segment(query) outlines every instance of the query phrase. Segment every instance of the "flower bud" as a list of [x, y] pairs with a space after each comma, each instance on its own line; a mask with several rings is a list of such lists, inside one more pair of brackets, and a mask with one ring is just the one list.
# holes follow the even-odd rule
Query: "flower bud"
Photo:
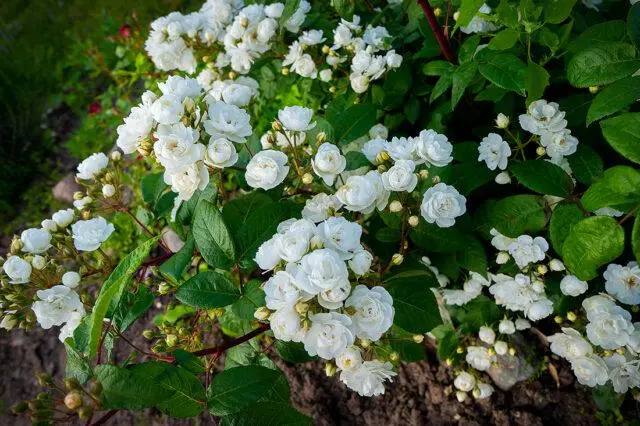
[[282, 75], [286, 76], [289, 75], [289, 68], [284, 67], [281, 71]]
[[83, 401], [82, 397], [78, 391], [72, 391], [67, 394], [64, 398], [64, 402], [65, 406], [71, 410], [75, 410], [79, 408], [83, 405]]
[[556, 324], [561, 324], [564, 320], [562, 316], [555, 316], [554, 318], [554, 322], [558, 323]]
[[440, 183], [441, 180], [439, 176], [438, 177], [437, 175], [432, 177], [432, 181], [434, 185]]
[[421, 170], [420, 169], [419, 174], [420, 178], [426, 180], [429, 176], [429, 171], [425, 169]]
[[399, 253], [395, 253], [392, 257], [391, 262], [393, 265], [400, 265], [404, 261], [404, 257], [403, 255]]
[[419, 220], [418, 216], [413, 215], [409, 217], [408, 222], [410, 226], [414, 227], [418, 226], [419, 222]]
[[391, 353], [389, 357], [390, 361], [395, 362], [399, 360], [400, 358], [400, 357], [399, 353], [394, 351], [394, 352]]
[[75, 193], [74, 191], [73, 198], [75, 200], [81, 200], [86, 195], [81, 191], [76, 191]]
[[324, 246], [323, 240], [319, 236], [315, 235], [311, 238], [310, 242], [310, 246], [311, 250], [322, 249]]
[[370, 347], [371, 343], [371, 341], [366, 339], [360, 339], [359, 344], [362, 348], [366, 349]]
[[282, 129], [282, 125], [279, 120], [274, 120], [272, 124], [272, 129], [277, 132], [281, 131]]
[[505, 264], [509, 261], [510, 257], [508, 253], [506, 252], [499, 252], [496, 258], [496, 263], [500, 265]]
[[43, 256], [37, 255], [35, 256], [34, 256], [31, 262], [32, 265], [35, 269], [40, 270], [44, 269], [46, 266], [46, 260]]
[[229, 79], [233, 80], [236, 79], [237, 75], [237, 73], [233, 71], [230, 71], [228, 74]]
[[23, 246], [21, 239], [17, 236], [14, 236], [11, 243], [10, 250], [11, 254], [19, 254]]
[[101, 395], [103, 388], [100, 382], [94, 381], [89, 385], [89, 392], [92, 396], [97, 397]]
[[165, 339], [165, 341], [168, 347], [172, 347], [178, 344], [178, 336], [177, 336], [174, 334], [168, 334]]
[[599, 91], [599, 87], [597, 86], [590, 86], [588, 89], [591, 94], [595, 94]]
[[455, 22], [456, 21], [459, 19], [460, 13], [461, 12], [457, 11], [453, 14], [453, 18]]
[[102, 187], [102, 193], [105, 198], [109, 198], [115, 195], [116, 191], [116, 188], [111, 184], [107, 184]]
[[508, 184], [511, 182], [511, 179], [508, 173], [506, 172], [501, 172], [495, 177], [495, 181], [496, 183], [501, 185]]
[[302, 315], [306, 313], [309, 309], [309, 304], [304, 302], [299, 302], [295, 305], [295, 309], [297, 313]]
[[[467, 393], [462, 391], [456, 391], [456, 397], [458, 401], [462, 403], [463, 402], [467, 399]], [[458, 13], [457, 11], [456, 13]]]
[[93, 413], [93, 409], [89, 406], [82, 406], [78, 411], [78, 415], [81, 420], [87, 420], [92, 417]]
[[259, 308], [255, 311], [254, 316], [258, 321], [263, 321], [268, 319], [271, 313], [268, 308], [264, 306]]
[[417, 334], [412, 336], [412, 340], [416, 343], [420, 344], [421, 343], [424, 341], [424, 335], [421, 335]]
[[81, 384], [79, 382], [76, 378], [70, 377], [72, 378], [65, 378], [64, 381], [65, 387], [69, 390], [77, 390], [82, 388]]
[[305, 173], [302, 177], [302, 182], [306, 185], [311, 184], [313, 181], [313, 175], [310, 173]]
[[322, 53], [327, 54], [329, 54], [330, 50], [330, 47], [327, 45], [323, 45], [322, 48]]
[[508, 351], [508, 346], [506, 342], [502, 341], [496, 341], [493, 348], [496, 354], [499, 355], [505, 355]]
[[563, 263], [558, 259], [552, 259], [549, 263], [549, 267], [551, 270], [556, 272], [565, 270], [565, 267]]
[[323, 130], [316, 135], [316, 141], [318, 145], [323, 143], [327, 140], [327, 136], [325, 132]]
[[159, 284], [158, 288], [158, 292], [160, 295], [164, 295], [168, 293], [170, 291], [171, 287], [165, 282], [163, 282]]
[[459, 354], [463, 354], [465, 351], [466, 350], [462, 347], [460, 346], [456, 348], [456, 353]]
[[509, 125], [510, 121], [509, 117], [502, 113], [499, 113], [495, 121], [497, 127], [502, 129], [506, 129]]
[[538, 156], [542, 156], [546, 154], [546, 149], [544, 147], [540, 146], [536, 148], [536, 153]]
[[548, 267], [547, 266], [543, 264], [539, 264], [536, 268], [537, 273], [541, 275], [545, 275], [548, 271]]
[[434, 11], [433, 10], [435, 16], [437, 17], [441, 16], [442, 12], [442, 9], [440, 8], [435, 8]]
[[445, 361], [445, 364], [450, 367], [450, 365], [451, 367], [453, 363], [451, 359], [449, 358], [448, 357]]
[[577, 315], [572, 311], [568, 311], [567, 314], [567, 320], [571, 321], [569, 322], [573, 322], [577, 319]]
[[121, 160], [122, 155], [120, 151], [118, 150], [114, 150], [110, 155], [110, 157], [113, 162], [117, 162]]
[[396, 200], [393, 200], [389, 205], [389, 210], [392, 212], [398, 212], [402, 211], [403, 207], [400, 201]]
[[378, 172], [383, 173], [387, 171], [387, 167], [385, 165], [381, 164], [377, 167]]
[[146, 329], [148, 330], [144, 330], [142, 334], [144, 338], [148, 339], [152, 339], [154, 336], [155, 335], [154, 330], [150, 329]]
[[514, 356], [516, 355], [516, 351], [515, 348], [511, 347], [513, 348], [509, 348], [509, 355]]
[[325, 364], [325, 373], [327, 377], [331, 377], [334, 376], [337, 371], [337, 368], [333, 363], [329, 362]]
[[37, 373], [36, 376], [38, 382], [40, 386], [45, 387], [52, 386], [53, 384], [52, 376], [47, 373]]

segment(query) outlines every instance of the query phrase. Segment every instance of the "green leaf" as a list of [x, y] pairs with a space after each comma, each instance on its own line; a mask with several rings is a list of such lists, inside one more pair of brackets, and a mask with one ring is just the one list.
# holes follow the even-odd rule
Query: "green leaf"
[[196, 208], [193, 225], [193, 233], [196, 245], [200, 251], [203, 258], [208, 264], [217, 268], [227, 269], [233, 265], [235, 257], [235, 250], [232, 238], [224, 222], [222, 215], [213, 203], [206, 200], [200, 200]]
[[541, 194], [558, 196], [565, 198], [570, 194], [573, 189], [573, 184], [569, 175], [560, 167], [547, 161], [541, 160], [530, 160], [517, 163], [512, 163], [509, 169], [516, 177], [521, 184], [530, 189]]
[[220, 426], [250, 426], [261, 425], [294, 426], [310, 426], [313, 420], [297, 411], [287, 403], [259, 402], [246, 411], [227, 416], [221, 418]]
[[297, 342], [285, 342], [280, 340], [276, 340], [276, 349], [281, 358], [288, 362], [293, 363], [300, 363], [309, 361], [314, 359], [314, 357], [310, 356], [304, 348], [304, 344]]
[[182, 248], [159, 267], [159, 270], [162, 274], [167, 275], [175, 281], [179, 281], [180, 279], [185, 273], [190, 265], [193, 258], [193, 254], [195, 247], [195, 241], [192, 233], [188, 234], [186, 242]]
[[527, 65], [514, 55], [507, 53], [497, 53], [499, 54], [483, 55], [484, 60], [479, 65], [479, 71], [485, 78], [497, 86], [509, 90], [514, 91], [523, 95], [526, 87], [525, 82], [527, 74]]
[[[437, 281], [431, 276], [425, 275], [421, 277], [411, 278], [406, 278], [396, 277], [389, 282], [386, 288], [393, 298], [395, 311], [394, 323], [408, 332], [420, 334], [427, 333], [437, 326], [442, 323], [436, 299], [432, 291], [432, 287], [438, 287]], [[425, 280], [428, 276], [431, 280]]]
[[84, 355], [74, 348], [72, 344], [65, 342], [66, 360], [65, 377], [71, 377], [77, 379], [82, 384], [86, 383], [93, 375], [93, 373], [91, 365]]
[[575, 38], [566, 48], [571, 52], [577, 52], [594, 45], [604, 42], [613, 42], [625, 40], [626, 32], [626, 25], [624, 21], [618, 20], [613, 20], [590, 26]]
[[480, 35], [476, 34], [466, 38], [460, 47], [458, 51], [458, 59], [460, 64], [462, 65], [472, 60], [476, 52], [480, 42]]
[[98, 344], [102, 333], [103, 321], [110, 305], [117, 306], [127, 285], [132, 277], [137, 271], [150, 252], [151, 247], [155, 245], [159, 237], [154, 237], [142, 243], [128, 255], [124, 257], [104, 283], [94, 305], [91, 317], [91, 322], [89, 336], [89, 355], [91, 359], [96, 355]]
[[112, 324], [121, 332], [125, 330], [147, 311], [153, 303], [154, 297], [150, 290], [143, 286], [139, 286], [136, 293], [128, 292], [124, 293], [122, 299], [113, 313], [111, 320]]
[[627, 31], [630, 38], [637, 48], [640, 48], [640, 4], [634, 4], [630, 9], [628, 14], [627, 21]]
[[261, 192], [252, 192], [250, 193], [231, 200], [224, 205], [222, 213], [224, 221], [232, 235], [236, 235], [238, 231], [247, 221], [250, 214], [254, 211], [261, 207], [269, 204], [273, 204], [273, 200], [266, 194]]
[[166, 400], [156, 405], [157, 408], [172, 417], [181, 418], [187, 418], [196, 416], [205, 409], [206, 401], [206, 394], [203, 386], [196, 376], [191, 372], [183, 368], [165, 367], [162, 373], [152, 378], [153, 383], [158, 383], [164, 388], [173, 391], [172, 396]]
[[618, 42], [602, 42], [587, 47], [583, 50], [579, 51], [570, 61], [567, 66], [567, 77], [569, 81], [574, 87], [583, 88], [594, 86], [599, 86], [609, 84], [630, 75], [640, 67], [640, 60], [636, 59], [636, 55], [635, 48], [629, 44]]
[[567, 159], [574, 176], [578, 181], [584, 184], [589, 185], [602, 176], [603, 172], [603, 160], [594, 149], [583, 143], [578, 145], [576, 153], [566, 158]]
[[213, 271], [205, 271], [199, 273], [180, 286], [175, 294], [176, 299], [189, 306], [203, 309], [220, 308], [231, 304], [240, 298], [240, 293], [236, 285], [223, 275]]
[[507, 28], [503, 30], [496, 33], [489, 43], [487, 47], [493, 50], [505, 50], [509, 49], [514, 46], [519, 39], [519, 33], [516, 29]]
[[488, 269], [487, 257], [482, 243], [477, 238], [470, 238], [468, 242], [468, 246], [463, 250], [456, 253], [457, 262], [462, 267], [470, 271], [476, 272], [484, 276], [486, 276]]
[[[412, 83], [412, 76], [409, 67], [404, 66], [387, 74], [383, 84], [384, 96], [383, 103], [385, 107], [390, 108], [398, 107], [404, 103], [404, 99], [410, 88]], [[368, 131], [370, 127], [366, 130]]]
[[492, 227], [496, 228], [502, 234], [510, 237], [515, 238], [523, 234], [534, 234], [542, 230], [546, 224], [547, 220], [544, 208], [544, 202], [540, 197], [531, 195], [515, 195], [500, 200], [492, 206], [489, 219]]
[[569, 17], [574, 6], [577, 0], [555, 0], [545, 5], [545, 21], [549, 23], [555, 24], [559, 24]]
[[622, 393], [622, 394], [615, 392], [612, 383], [608, 383], [603, 386], [598, 386], [593, 389], [592, 392], [593, 399], [598, 409], [604, 411], [614, 411], [619, 409], [625, 398], [626, 394]]
[[394, 228], [390, 228], [382, 228], [377, 231], [375, 236], [378, 241], [385, 243], [394, 243], [400, 241], [401, 237], [401, 233], [399, 229]]
[[[153, 407], [170, 398], [173, 392], [156, 383], [152, 383], [152, 378], [162, 372], [162, 366], [155, 362], [134, 365], [129, 368], [124, 368], [114, 365], [104, 364], [98, 365], [95, 369], [96, 379], [101, 383], [103, 390], [101, 397], [101, 401], [103, 409], [116, 409], [139, 410]], [[171, 364], [163, 363], [168, 366]]]
[[174, 358], [175, 358], [178, 365], [195, 374], [200, 374], [205, 372], [205, 368], [201, 360], [190, 352], [186, 351], [182, 349], [178, 349], [171, 353]]
[[236, 315], [242, 319], [253, 320], [255, 311], [260, 307], [265, 305], [265, 295], [263, 289], [261, 288], [262, 282], [259, 280], [252, 280], [245, 284], [245, 285], [240, 298], [234, 302], [231, 308]]
[[640, 262], [640, 216], [636, 216], [632, 230], [631, 239], [632, 250], [636, 259], [636, 261]]
[[527, 104], [542, 98], [545, 90], [549, 83], [549, 74], [545, 69], [545, 68], [533, 62], [529, 62], [525, 82], [525, 86], [527, 93]]
[[350, 142], [367, 133], [376, 123], [376, 107], [371, 104], [357, 104], [349, 107], [337, 116], [331, 123], [333, 125], [335, 138], [336, 142], [340, 144], [345, 144]]
[[566, 267], [575, 275], [582, 280], [590, 280], [598, 276], [597, 268], [612, 261], [622, 254], [624, 247], [624, 231], [621, 226], [617, 224], [616, 220], [607, 216], [594, 216], [582, 220], [574, 225], [564, 243], [563, 248], [563, 257]]
[[149, 174], [143, 177], [141, 181], [141, 190], [144, 201], [149, 205], [154, 206], [157, 202], [164, 191], [168, 187], [166, 183], [165, 185], [163, 174], [162, 172], [159, 173]]
[[345, 170], [349, 171], [358, 169], [362, 167], [370, 167], [371, 163], [362, 152], [356, 151], [351, 151], [345, 154], [347, 162], [346, 168]]
[[293, 15], [299, 7], [301, 0], [285, 0], [285, 6], [283, 10], [282, 14], [279, 20], [279, 25], [281, 32], [284, 31], [285, 24]]
[[442, 228], [434, 224], [427, 223], [421, 220], [418, 226], [412, 229], [410, 233], [410, 238], [416, 245], [429, 252], [455, 252], [464, 249], [468, 243], [468, 238], [466, 234], [455, 227]]
[[281, 380], [284, 376], [280, 371], [258, 366], [244, 366], [226, 370], [216, 375], [211, 385], [207, 391], [208, 406], [211, 413], [216, 416], [224, 416], [244, 411], [259, 401], [272, 402], [288, 402], [289, 396], [289, 389], [286, 380]]
[[574, 204], [559, 204], [554, 209], [551, 217], [549, 229], [551, 242], [554, 249], [559, 255], [563, 256], [563, 245], [573, 226], [584, 218], [583, 212]]
[[511, 28], [518, 28], [520, 24], [520, 16], [517, 7], [512, 3], [507, 0], [501, 0], [498, 6], [495, 11], [500, 21], [505, 25]]
[[625, 212], [636, 206], [640, 201], [640, 172], [628, 166], [616, 166], [605, 171], [603, 177], [595, 182], [584, 194], [581, 201], [584, 207], [588, 210], [593, 212], [601, 208], [608, 207]]
[[438, 80], [434, 86], [430, 96], [429, 102], [432, 103], [439, 97], [447, 91], [452, 84], [453, 78], [453, 74], [445, 74]]
[[[620, 80], [607, 87], [597, 94], [588, 110], [587, 119], [587, 126], [596, 121], [622, 110], [626, 108], [640, 98], [640, 76]], [[640, 148], [637, 150], [640, 152]]]
[[[640, 113], [627, 113], [602, 121], [601, 124], [602, 131], [604, 137], [607, 141], [616, 151], [627, 159], [636, 163], [640, 163]], [[640, 76], [636, 78], [640, 81]]]
[[423, 67], [423, 73], [428, 76], [441, 76], [447, 74], [451, 74], [454, 69], [454, 65], [447, 61], [440, 60], [431, 61], [426, 63]]
[[484, 3], [484, 0], [462, 0], [461, 5], [459, 11], [459, 17], [456, 23], [456, 28], [461, 27], [467, 26], [473, 17], [477, 14]]
[[229, 349], [226, 353], [224, 367], [225, 370], [238, 367], [253, 365], [260, 366], [274, 370], [278, 369], [270, 358], [254, 346], [257, 346], [256, 342], [248, 341]]
[[477, 73], [477, 64], [474, 62], [469, 62], [459, 66], [452, 75], [452, 90], [451, 109], [453, 110], [464, 94], [467, 87], [471, 84]]

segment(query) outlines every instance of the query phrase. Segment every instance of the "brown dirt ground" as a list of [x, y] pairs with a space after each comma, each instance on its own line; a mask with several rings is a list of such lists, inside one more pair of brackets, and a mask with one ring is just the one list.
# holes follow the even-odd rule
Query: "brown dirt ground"
[[[561, 365], [559, 374], [562, 386], [557, 388], [552, 378], [546, 373], [534, 381], [517, 385], [509, 392], [496, 391], [490, 400], [459, 403], [451, 391], [453, 378], [451, 370], [439, 364], [433, 351], [429, 350], [429, 360], [421, 362], [403, 365], [393, 384], [387, 386], [385, 395], [374, 398], [363, 398], [343, 386], [337, 377], [327, 378], [320, 362], [292, 365], [276, 361], [290, 382], [293, 405], [302, 412], [312, 417], [317, 425], [541, 425], [596, 425], [595, 409], [589, 390], [574, 384], [569, 370]], [[64, 373], [65, 355], [55, 329], [49, 330], [36, 329], [27, 332], [19, 331], [9, 334], [4, 331], [0, 332], [0, 405], [4, 410], [17, 401], [33, 398], [40, 389], [34, 376], [36, 372], [46, 371], [60, 379]], [[113, 425], [161, 425], [216, 424], [215, 419], [205, 413], [197, 420], [179, 421], [149, 411], [141, 413], [119, 413], [107, 423]], [[0, 414], [0, 425], [29, 425], [27, 417], [16, 417], [5, 412]], [[118, 345], [115, 359], [124, 359], [129, 348]], [[137, 324], [126, 333], [132, 337], [140, 333], [142, 324]]]

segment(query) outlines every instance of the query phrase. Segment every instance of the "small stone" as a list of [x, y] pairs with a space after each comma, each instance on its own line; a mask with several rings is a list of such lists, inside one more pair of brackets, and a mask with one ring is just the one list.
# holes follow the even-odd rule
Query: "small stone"
[[72, 204], [74, 200], [73, 196], [76, 191], [80, 191], [82, 188], [75, 180], [75, 176], [73, 173], [69, 173], [53, 187], [52, 191], [54, 199], [57, 201], [68, 204]]

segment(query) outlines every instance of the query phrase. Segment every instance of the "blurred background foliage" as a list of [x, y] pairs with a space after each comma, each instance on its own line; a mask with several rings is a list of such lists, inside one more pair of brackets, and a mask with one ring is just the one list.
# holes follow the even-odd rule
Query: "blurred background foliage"
[[158, 0], [133, 2], [126, 0], [1, 0], [0, 5], [0, 234], [6, 234], [24, 226], [33, 225], [57, 205], [51, 194], [51, 187], [80, 160], [92, 152], [111, 149], [115, 141], [115, 125], [129, 109], [130, 103], [145, 88], [139, 87], [140, 75], [150, 70], [150, 64], [141, 47], [151, 20], [177, 9], [188, 10], [199, 6], [199, 2], [191, 0]]

